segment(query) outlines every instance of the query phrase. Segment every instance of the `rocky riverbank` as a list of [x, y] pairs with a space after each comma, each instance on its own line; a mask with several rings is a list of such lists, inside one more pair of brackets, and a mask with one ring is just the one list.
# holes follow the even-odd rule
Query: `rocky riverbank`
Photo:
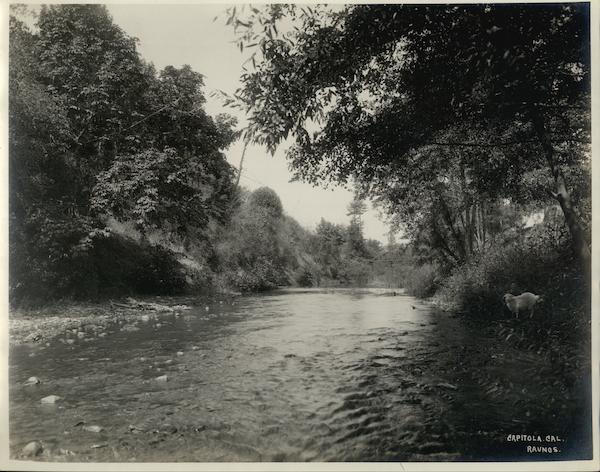
[[[54, 303], [47, 306], [34, 308], [18, 308], [10, 310], [9, 325], [10, 345], [18, 345], [28, 343], [40, 344], [69, 331], [84, 338], [86, 332], [91, 331], [102, 337], [109, 325], [118, 321], [127, 323], [136, 321], [145, 316], [162, 313], [171, 313], [178, 314], [190, 309], [194, 306], [207, 306], [217, 303], [229, 302], [241, 294], [234, 292], [229, 292], [210, 297], [190, 297], [168, 298], [156, 297], [141, 299], [127, 298], [122, 300], [96, 303], [84, 302], [68, 302]], [[127, 330], [129, 325], [134, 330], [133, 325], [125, 324], [123, 329]]]

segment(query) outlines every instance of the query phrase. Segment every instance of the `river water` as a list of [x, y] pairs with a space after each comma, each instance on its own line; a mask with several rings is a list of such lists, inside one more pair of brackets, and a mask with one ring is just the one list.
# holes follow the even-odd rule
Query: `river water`
[[[199, 305], [188, 299], [191, 309], [161, 314], [142, 314], [135, 323], [117, 319], [102, 331], [92, 325], [83, 327], [84, 336], [69, 332], [45, 345], [12, 346], [10, 356], [10, 441], [13, 458], [31, 440], [43, 441], [45, 452], [37, 459], [63, 461], [428, 461], [491, 459], [542, 460], [587, 457], [587, 434], [571, 416], [586, 407], [575, 393], [579, 387], [566, 379], [547, 354], [511, 350], [481, 324], [477, 324], [436, 311], [411, 297], [373, 290], [286, 290]], [[561, 442], [535, 445], [558, 446], [558, 453], [526, 453], [526, 443], [507, 441], [508, 434], [554, 435]], [[63, 398], [56, 405], [41, 405], [40, 398], [54, 394]], [[42, 382], [31, 387], [23, 384], [29, 376], [37, 376]], [[160, 303], [181, 304], [183, 300], [163, 298]], [[156, 380], [165, 374], [169, 381]], [[101, 426], [99, 433], [89, 426]], [[537, 398], [542, 390], [546, 398]]]

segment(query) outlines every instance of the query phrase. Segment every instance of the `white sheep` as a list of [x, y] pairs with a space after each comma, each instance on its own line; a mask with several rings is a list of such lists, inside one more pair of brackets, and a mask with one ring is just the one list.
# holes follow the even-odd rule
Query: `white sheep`
[[518, 319], [519, 313], [525, 311], [530, 311], [531, 317], [533, 317], [534, 309], [535, 305], [541, 300], [541, 296], [529, 292], [525, 292], [518, 296], [515, 296], [509, 293], [505, 294], [503, 298], [504, 301], [509, 310], [516, 315], [517, 320]]

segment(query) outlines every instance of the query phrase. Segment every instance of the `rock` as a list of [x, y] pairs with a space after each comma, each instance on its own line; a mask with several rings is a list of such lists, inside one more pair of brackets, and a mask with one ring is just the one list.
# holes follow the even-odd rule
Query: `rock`
[[180, 351], [179, 351], [175, 354], [178, 356], [183, 356], [184, 354], [184, 352]]
[[150, 316], [146, 314], [145, 314], [141, 316], [141, 320], [144, 322], [148, 322], [150, 320]]
[[147, 359], [144, 357], [140, 357], [139, 360], [141, 362], [145, 362]]
[[96, 449], [101, 448], [108, 447], [108, 443], [103, 443], [99, 444], [94, 444], [90, 447], [93, 449]]
[[205, 306], [205, 310], [207, 313], [210, 309], [209, 306]]
[[41, 399], [41, 403], [44, 404], [54, 404], [63, 399], [62, 398], [62, 397], [55, 395], [50, 395]]
[[32, 457], [37, 456], [42, 453], [44, 449], [41, 443], [37, 441], [32, 441], [27, 444], [27, 445], [23, 447], [22, 452], [23, 456], [28, 457]]
[[200, 349], [200, 347], [198, 346], [192, 346], [192, 350], [195, 351], [201, 350]]
[[72, 339], [67, 339], [66, 342], [67, 344], [71, 345], [75, 343], [76, 342]]
[[106, 332], [102, 332], [98, 334], [98, 337], [103, 337], [107, 336], [107, 333]]
[[38, 333], [31, 333], [25, 338], [25, 342], [36, 342], [40, 340], [41, 339], [41, 335]]
[[27, 379], [24, 384], [29, 386], [30, 385], [36, 385], [41, 383], [40, 379], [34, 376], [32, 376]]
[[155, 328], [159, 328], [163, 325], [160, 323], [156, 323], [155, 326]]
[[31, 357], [35, 357], [36, 355], [36, 353], [32, 352], [27, 356]]
[[77, 336], [79, 339], [83, 339], [85, 337], [85, 333], [81, 331], [79, 331], [77, 332]]
[[163, 382], [167, 382], [168, 380], [168, 376], [166, 375], [162, 375], [160, 376], [155, 378], [156, 381]]
[[121, 331], [128, 332], [136, 332], [140, 330], [141, 329], [136, 326], [131, 324], [127, 324], [121, 327]]
[[96, 433], [100, 433], [100, 432], [104, 431], [104, 428], [100, 426], [96, 425], [91, 425], [87, 426], [87, 425], [82, 428], [85, 431]]

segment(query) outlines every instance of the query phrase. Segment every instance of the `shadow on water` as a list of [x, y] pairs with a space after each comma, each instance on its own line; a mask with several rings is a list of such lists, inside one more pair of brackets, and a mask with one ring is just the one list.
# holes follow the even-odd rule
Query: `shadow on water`
[[[17, 458], [23, 446], [31, 440], [43, 441], [45, 451], [41, 460], [76, 461], [430, 461], [524, 458], [532, 460], [587, 456], [589, 448], [568, 449], [569, 438], [574, 438], [573, 424], [563, 421], [582, 401], [572, 394], [567, 409], [561, 409], [558, 398], [565, 398], [565, 380], [549, 367], [545, 358], [510, 349], [488, 333], [484, 326], [452, 318], [406, 296], [385, 296], [383, 291], [337, 290], [287, 290], [220, 303], [165, 314], [141, 315], [138, 321], [119, 320], [103, 328], [90, 324], [52, 340], [49, 346], [15, 346], [10, 353], [10, 404], [11, 454]], [[507, 434], [533, 434], [561, 436], [563, 454], [525, 454], [525, 443], [507, 442]], [[538, 399], [535, 390], [551, 384], [556, 403]], [[56, 405], [41, 405], [40, 398], [54, 394], [63, 398]], [[543, 383], [527, 371], [532, 369], [547, 368]], [[29, 376], [40, 377], [40, 385], [23, 385]]]

